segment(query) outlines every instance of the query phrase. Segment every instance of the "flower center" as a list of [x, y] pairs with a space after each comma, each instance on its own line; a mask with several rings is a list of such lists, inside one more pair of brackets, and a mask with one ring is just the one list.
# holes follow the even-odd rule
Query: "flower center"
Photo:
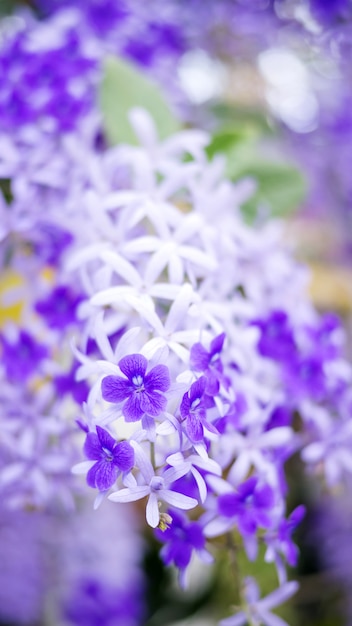
[[132, 377], [132, 382], [135, 387], [137, 392], [140, 392], [144, 390], [144, 381], [142, 376], [140, 375], [136, 375]]

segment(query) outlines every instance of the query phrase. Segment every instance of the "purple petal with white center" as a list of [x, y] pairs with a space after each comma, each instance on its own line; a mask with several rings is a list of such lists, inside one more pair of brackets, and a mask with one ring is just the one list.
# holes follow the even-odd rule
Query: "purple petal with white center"
[[126, 380], [119, 376], [110, 375], [103, 378], [101, 385], [102, 395], [103, 399], [109, 402], [118, 403], [124, 400], [129, 397], [132, 392], [132, 388], [130, 383]]
[[147, 368], [148, 362], [146, 358], [141, 354], [133, 354], [124, 357], [120, 360], [118, 364], [121, 370], [126, 377], [131, 381], [133, 377], [141, 376], [143, 379]]
[[168, 368], [164, 365], [157, 365], [145, 376], [144, 381], [145, 388], [149, 391], [150, 390], [168, 391], [171, 382], [170, 380], [170, 376]]

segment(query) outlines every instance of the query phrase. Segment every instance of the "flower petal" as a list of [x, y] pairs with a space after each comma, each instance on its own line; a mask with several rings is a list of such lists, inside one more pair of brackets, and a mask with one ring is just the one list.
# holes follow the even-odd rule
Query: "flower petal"
[[102, 448], [106, 448], [108, 450], [112, 451], [115, 445], [116, 445], [116, 441], [110, 434], [110, 433], [98, 425], [96, 427], [98, 439], [99, 439], [100, 445]]
[[102, 453], [102, 447], [99, 440], [98, 435], [95, 433], [91, 432], [87, 434], [83, 449], [85, 456], [90, 460], [100, 460]]
[[103, 399], [109, 402], [119, 403], [129, 397], [133, 390], [130, 383], [122, 377], [113, 375], [110, 375], [103, 378], [101, 385], [102, 395]]
[[113, 485], [116, 480], [118, 473], [118, 469], [112, 462], [100, 460], [88, 471], [87, 478], [87, 482], [89, 486], [98, 488], [100, 492], [109, 489]]
[[124, 357], [120, 360], [118, 364], [121, 370], [126, 377], [131, 381], [134, 376], [141, 376], [144, 380], [144, 376], [147, 368], [148, 362], [146, 358], [141, 354], [132, 354]]
[[147, 391], [157, 390], [162, 391], [166, 391], [169, 389], [171, 381], [170, 380], [170, 376], [168, 368], [164, 365], [161, 364], [156, 366], [145, 376], [144, 381], [145, 387]]
[[141, 419], [145, 412], [141, 407], [141, 399], [144, 393], [139, 393], [133, 392], [123, 406], [122, 411], [126, 422], [133, 422], [137, 421]]
[[114, 463], [120, 471], [125, 472], [129, 471], [133, 468], [134, 464], [134, 451], [131, 445], [126, 441], [120, 441], [116, 446], [114, 450]]
[[162, 395], [156, 392], [142, 392], [140, 395], [140, 406], [143, 411], [148, 414], [154, 417], [158, 417], [166, 407], [167, 403], [167, 399]]

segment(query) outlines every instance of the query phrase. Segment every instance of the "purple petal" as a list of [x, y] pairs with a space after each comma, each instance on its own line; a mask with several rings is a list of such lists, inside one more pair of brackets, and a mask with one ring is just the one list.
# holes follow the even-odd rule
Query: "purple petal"
[[188, 417], [190, 412], [190, 400], [187, 392], [183, 396], [181, 403], [180, 408], [181, 417], [184, 419]]
[[242, 535], [251, 535], [255, 533], [257, 529], [257, 522], [254, 515], [252, 511], [246, 511], [243, 515], [239, 516], [238, 521], [238, 526], [240, 531]]
[[196, 371], [204, 372], [208, 368], [210, 360], [210, 354], [206, 350], [201, 343], [197, 343], [192, 346], [190, 354], [190, 363], [192, 368]]
[[143, 395], [142, 393], [138, 393], [134, 392], [128, 399], [123, 406], [122, 410], [125, 418], [126, 422], [133, 422], [137, 421], [141, 419], [145, 412], [141, 407], [141, 399]]
[[145, 377], [144, 382], [145, 388], [149, 391], [156, 390], [163, 391], [167, 391], [170, 386], [170, 377], [168, 368], [164, 365], [156, 365]]
[[122, 441], [117, 444], [114, 453], [114, 462], [120, 471], [125, 472], [129, 471], [133, 468], [134, 464], [134, 451], [131, 445], [126, 441]]
[[158, 416], [166, 407], [167, 403], [167, 399], [162, 395], [156, 392], [144, 392], [140, 394], [140, 406], [144, 413], [148, 414], [154, 417]]
[[197, 415], [191, 413], [188, 417], [186, 421], [185, 428], [187, 434], [191, 442], [197, 443], [203, 440], [203, 427], [201, 421]]
[[244, 501], [247, 497], [252, 495], [256, 487], [258, 481], [258, 477], [252, 476], [244, 482], [238, 487], [238, 495], [241, 500]]
[[206, 376], [202, 376], [196, 381], [192, 384], [190, 389], [189, 392], [190, 403], [192, 404], [196, 399], [200, 399], [202, 396], [205, 390], [207, 382]]
[[141, 376], [144, 380], [144, 376], [147, 368], [148, 362], [144, 356], [140, 354], [134, 354], [123, 357], [118, 364], [121, 370], [126, 377], [131, 381], [134, 376]]
[[98, 488], [100, 491], [104, 491], [108, 489], [113, 485], [116, 480], [118, 473], [118, 469], [112, 462], [100, 460], [88, 471], [87, 478], [87, 482], [89, 486]]
[[99, 441], [102, 448], [106, 448], [108, 450], [112, 451], [115, 445], [116, 445], [116, 441], [106, 430], [101, 427], [97, 425], [96, 428]]
[[103, 378], [101, 385], [103, 399], [110, 402], [118, 403], [126, 399], [132, 393], [132, 389], [130, 383], [121, 377], [119, 376], [110, 375]]
[[88, 433], [85, 441], [83, 449], [86, 457], [90, 460], [100, 460], [102, 453], [101, 445], [98, 437], [96, 433]]
[[239, 503], [237, 494], [231, 493], [226, 493], [228, 494], [223, 494], [219, 496], [218, 501], [218, 509], [219, 513], [225, 517], [230, 518], [234, 516], [240, 509], [240, 505]]
[[258, 489], [255, 494], [255, 507], [268, 508], [274, 505], [275, 498], [273, 490], [267, 485], [265, 485]]
[[210, 350], [210, 355], [213, 356], [216, 354], [219, 354], [222, 350], [224, 342], [226, 335], [225, 333], [221, 333], [221, 334], [214, 338], [211, 343]]

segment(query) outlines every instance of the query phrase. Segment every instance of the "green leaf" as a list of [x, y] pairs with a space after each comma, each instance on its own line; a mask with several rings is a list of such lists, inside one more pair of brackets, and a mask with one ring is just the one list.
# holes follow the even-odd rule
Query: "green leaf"
[[253, 197], [246, 202], [243, 207], [243, 212], [246, 218], [250, 221], [254, 220], [257, 214], [276, 217], [284, 217], [298, 209], [305, 197], [306, 193], [306, 181], [303, 175], [297, 168], [290, 164], [263, 160], [256, 158], [242, 164], [238, 162], [236, 167], [232, 167], [231, 178], [235, 180], [245, 177], [253, 177], [257, 183], [257, 190]]
[[264, 216], [284, 217], [299, 208], [305, 197], [307, 184], [302, 172], [293, 165], [287, 162], [281, 162], [266, 159], [263, 151], [259, 149], [258, 140], [260, 136], [257, 129], [250, 125], [246, 125], [241, 128], [236, 127], [223, 129], [214, 136], [207, 152], [210, 158], [219, 153], [223, 154], [226, 158], [226, 174], [231, 180], [236, 181], [246, 177], [255, 179], [257, 186], [257, 191], [242, 207], [244, 217], [251, 222], [259, 215]]
[[104, 127], [108, 141], [112, 144], [123, 142], [136, 144], [137, 142], [135, 134], [128, 120], [128, 113], [134, 107], [143, 107], [151, 114], [159, 134], [160, 138], [165, 138], [180, 129], [180, 124], [171, 111], [169, 106], [164, 98], [158, 85], [148, 78], [130, 63], [114, 57], [108, 57], [105, 62], [105, 69], [100, 94], [100, 98]]

